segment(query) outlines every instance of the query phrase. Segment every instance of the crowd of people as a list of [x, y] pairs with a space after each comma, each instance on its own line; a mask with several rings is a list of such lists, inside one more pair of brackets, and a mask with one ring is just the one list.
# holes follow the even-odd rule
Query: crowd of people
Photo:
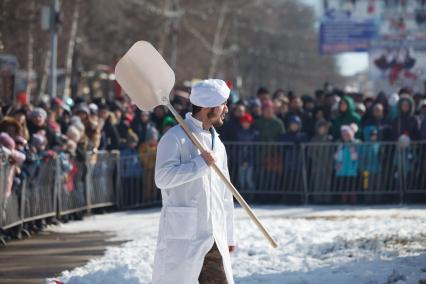
[[[122, 174], [129, 177], [139, 175], [142, 168], [153, 171], [155, 163], [156, 146], [161, 136], [170, 128], [177, 124], [173, 117], [164, 106], [158, 106], [151, 112], [139, 110], [126, 96], [117, 97], [115, 101], [108, 101], [103, 98], [88, 99], [84, 97], [70, 98], [55, 98], [32, 105], [25, 93], [19, 93], [13, 105], [0, 105], [0, 144], [3, 152], [8, 152], [15, 169], [9, 176], [8, 193], [12, 190], [13, 184], [19, 185], [19, 178], [28, 174], [26, 170], [50, 157], [59, 156], [70, 172], [75, 165], [67, 161], [67, 157], [84, 162], [88, 153], [95, 153], [100, 150], [119, 150], [122, 157], [138, 157], [130, 160]], [[382, 92], [373, 97], [366, 97], [362, 94], [351, 90], [345, 91], [333, 88], [330, 84], [325, 84], [324, 88], [316, 91], [313, 95], [300, 96], [292, 92], [279, 89], [272, 93], [267, 88], [261, 87], [253, 97], [240, 98], [233, 93], [228, 103], [229, 114], [223, 126], [218, 130], [224, 142], [282, 142], [298, 144], [308, 142], [322, 143], [336, 141], [349, 143], [388, 141], [398, 141], [403, 144], [426, 139], [426, 98], [424, 94], [414, 93], [407, 87], [394, 94], [386, 94]], [[337, 174], [353, 176], [353, 165], [360, 153], [351, 146], [342, 146], [334, 156]], [[172, 95], [172, 104], [181, 115], [192, 110], [189, 100], [189, 89], [175, 89]], [[287, 155], [288, 168], [298, 169], [297, 156]], [[257, 161], [240, 157], [245, 164], [252, 164]], [[247, 167], [240, 167], [243, 171], [240, 176], [247, 176]], [[249, 181], [249, 187], [254, 187], [253, 183]]]

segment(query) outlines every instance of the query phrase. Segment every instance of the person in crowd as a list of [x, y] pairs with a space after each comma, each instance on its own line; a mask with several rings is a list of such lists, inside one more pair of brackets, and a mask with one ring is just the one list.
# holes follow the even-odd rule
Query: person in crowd
[[143, 172], [142, 165], [137, 151], [138, 139], [138, 135], [131, 130], [129, 130], [125, 138], [125, 143], [120, 148], [120, 173], [122, 180], [123, 197], [121, 201], [125, 205], [130, 205], [136, 201], [142, 203], [142, 194], [141, 189], [143, 177]]
[[99, 106], [99, 120], [101, 129], [101, 140], [99, 148], [101, 150], [118, 150], [120, 145], [120, 136], [118, 131], [116, 127], [116, 121], [115, 117], [112, 112], [110, 112], [108, 107], [105, 103]]
[[388, 122], [385, 116], [383, 104], [379, 103], [375, 103], [369, 111], [365, 115], [362, 120], [362, 128], [363, 126], [362, 136], [364, 141], [369, 141], [369, 133], [366, 132], [366, 129], [370, 126], [374, 126], [378, 132], [378, 141], [392, 141], [392, 131], [391, 126]]
[[44, 133], [47, 139], [48, 144], [47, 147], [50, 148], [60, 145], [60, 138], [52, 129], [47, 126], [47, 113], [43, 108], [39, 107], [36, 107], [30, 114], [28, 124], [28, 129], [30, 136], [31, 136], [36, 133]]
[[340, 101], [338, 105], [338, 114], [332, 125], [332, 135], [334, 140], [338, 140], [341, 136], [341, 129], [343, 125], [347, 125], [356, 124], [357, 126], [357, 130], [355, 134], [355, 138], [360, 138], [361, 134], [358, 130], [361, 125], [361, 118], [356, 112], [354, 100], [348, 96], [344, 96]]
[[163, 121], [167, 113], [166, 112], [166, 108], [162, 105], [155, 107], [152, 114], [151, 115], [151, 120], [155, 125], [156, 129], [161, 133], [163, 129], [162, 130]]
[[15, 186], [16, 185], [21, 183], [15, 178], [20, 172], [20, 165], [22, 165], [25, 160], [25, 154], [15, 149], [16, 145], [14, 140], [9, 134], [5, 132], [0, 132], [0, 145], [2, 148], [2, 152], [6, 152], [6, 156], [8, 157], [9, 163], [10, 166], [5, 170], [7, 170], [4, 176], [6, 179], [5, 188], [1, 190], [3, 190], [7, 199], [12, 193], [12, 189], [15, 182]]
[[344, 203], [348, 202], [348, 192], [351, 192], [350, 197], [352, 203], [356, 203], [356, 197], [355, 192], [358, 188], [359, 154], [359, 140], [354, 137], [358, 130], [356, 122], [349, 125], [341, 125], [341, 142], [334, 156], [335, 162], [335, 167], [336, 175], [334, 188], [340, 192], [344, 192], [341, 196], [341, 202]]
[[303, 111], [307, 114], [311, 116], [316, 106], [316, 102], [314, 98], [309, 95], [306, 95], [302, 96], [303, 107]]
[[361, 103], [356, 103], [356, 112], [359, 116], [361, 118], [364, 116], [367, 110], [365, 105], [363, 104], [365, 103], [359, 102]]
[[422, 100], [419, 104], [418, 109], [418, 116], [417, 114], [420, 124], [422, 124], [422, 123], [426, 117], [426, 99]]
[[4, 132], [6, 133], [14, 139], [18, 136], [23, 136], [24, 134], [23, 128], [19, 121], [14, 118], [15, 117], [5, 116], [0, 122], [0, 132]]
[[398, 104], [398, 113], [397, 117], [393, 120], [392, 125], [393, 140], [397, 141], [402, 134], [405, 134], [409, 136], [411, 140], [415, 141], [420, 138], [420, 127], [418, 119], [414, 114], [415, 110], [415, 106], [414, 101], [411, 96], [406, 94], [402, 94], [399, 99]]
[[125, 144], [126, 142], [126, 137], [129, 131], [130, 127], [129, 123], [127, 120], [127, 116], [126, 118], [127, 113], [125, 109], [122, 105], [122, 104], [118, 102], [114, 102], [111, 108], [112, 112], [115, 117], [116, 121], [116, 128], [121, 139], [120, 143]]
[[[289, 101], [287, 97], [285, 96], [280, 96], [279, 99], [279, 101], [275, 103], [275, 113], [276, 117], [282, 121], [284, 125], [285, 122], [285, 119], [289, 111]], [[275, 100], [277, 100], [276, 98]]]
[[173, 116], [169, 115], [168, 115], [164, 118], [162, 126], [162, 131], [161, 135], [163, 135], [171, 128], [176, 125], [177, 125], [177, 123]]
[[[362, 189], [368, 191], [372, 192], [380, 190], [380, 183], [381, 163], [380, 156], [381, 146], [379, 142], [379, 131], [377, 127], [373, 125], [364, 127], [364, 141], [366, 142], [359, 146], [359, 167], [361, 175], [361, 185]], [[365, 202], [370, 203], [373, 199], [371, 195], [367, 195], [365, 198]]]
[[30, 136], [29, 137], [29, 133], [27, 123], [27, 113], [25, 109], [22, 108], [17, 110], [13, 113], [13, 119], [14, 117], [19, 124], [20, 126], [20, 132], [22, 137], [26, 140], [28, 140]]
[[259, 99], [255, 98], [252, 98], [249, 102], [249, 108], [250, 112], [249, 112], [252, 116], [254, 120], [254, 121], [258, 119], [262, 116], [262, 105]]
[[157, 149], [159, 138], [159, 133], [155, 127], [147, 128], [146, 139], [144, 143], [140, 144], [138, 150], [141, 161], [144, 169], [143, 190], [143, 200], [148, 202], [156, 200], [157, 195], [157, 191], [154, 182], [155, 165]]
[[[252, 145], [247, 145], [243, 144], [241, 145], [237, 145], [238, 149], [236, 149], [238, 153], [237, 157], [238, 163], [238, 170], [239, 184], [241, 189], [248, 191], [254, 191], [255, 187], [253, 179], [253, 172], [256, 160], [256, 153]], [[236, 141], [241, 142], [252, 142], [256, 141], [257, 131], [252, 128], [253, 118], [250, 114], [246, 113], [240, 118], [240, 122], [241, 126], [236, 132]]]
[[130, 125], [131, 129], [138, 135], [139, 142], [138, 146], [146, 141], [146, 135], [148, 131], [151, 131], [150, 128], [155, 128], [155, 124], [150, 121], [150, 113], [146, 111], [143, 111], [137, 108], [134, 112], [134, 116], [133, 120]]
[[303, 159], [300, 146], [300, 143], [307, 142], [308, 140], [306, 133], [302, 131], [303, 127], [303, 123], [300, 117], [296, 116], [291, 116], [288, 121], [289, 125], [287, 132], [281, 136], [280, 141], [286, 143], [283, 150], [283, 168], [286, 173], [283, 177], [284, 179], [284, 191], [298, 191], [303, 189], [303, 179], [302, 175], [303, 165]]
[[271, 100], [267, 100], [263, 105], [262, 110], [262, 117], [254, 121], [254, 129], [259, 133], [257, 137], [258, 141], [264, 141], [269, 142], [274, 141], [278, 141], [282, 134], [285, 132], [283, 123], [275, 116], [273, 104]]
[[[399, 111], [399, 100], [400, 98], [398, 94], [394, 93], [389, 96], [388, 101], [389, 109], [387, 117], [386, 117], [389, 122], [391, 123], [397, 118]], [[384, 106], [387, 104], [383, 104]], [[386, 114], [386, 110], [385, 108], [385, 112]]]
[[257, 91], [256, 96], [258, 98], [263, 106], [266, 102], [271, 100], [271, 94], [268, 89], [264, 87], [260, 87]]
[[303, 108], [303, 103], [300, 97], [295, 96], [290, 99], [290, 107], [289, 111], [285, 117], [284, 122], [284, 123], [286, 130], [288, 130], [290, 125], [290, 120], [291, 118], [296, 116], [300, 118], [303, 128], [300, 130], [303, 132], [309, 137], [312, 137], [314, 134], [314, 123], [310, 114], [305, 112]]
[[[333, 172], [333, 163], [330, 162], [330, 157], [333, 157], [332, 148], [326, 144], [332, 141], [332, 136], [329, 134], [330, 124], [327, 120], [320, 119], [316, 122], [315, 129], [315, 134], [310, 141], [312, 144], [307, 149], [307, 157], [308, 161], [306, 166], [307, 168], [307, 173], [310, 178], [309, 188], [312, 192], [328, 191], [331, 187], [331, 179]], [[329, 195], [313, 195], [313, 201], [321, 203], [328, 203], [332, 200]]]
[[413, 184], [414, 185], [419, 181], [415, 179], [415, 169], [416, 155], [414, 150], [411, 144], [411, 137], [407, 134], [401, 134], [398, 139], [397, 149], [394, 158], [393, 162], [395, 183], [402, 183], [407, 185], [408, 189], [413, 188]]
[[246, 113], [246, 108], [243, 102], [239, 102], [234, 106], [228, 119], [224, 125], [223, 129], [219, 129], [219, 133], [222, 137], [223, 140], [228, 141], [237, 141], [236, 134], [238, 130], [240, 130], [241, 126], [240, 124], [240, 120]]

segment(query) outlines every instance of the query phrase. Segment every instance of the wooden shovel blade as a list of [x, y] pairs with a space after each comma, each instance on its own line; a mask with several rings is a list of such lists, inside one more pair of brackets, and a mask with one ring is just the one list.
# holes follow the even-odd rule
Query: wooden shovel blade
[[173, 71], [157, 50], [148, 42], [144, 41], [138, 41], [130, 48], [124, 56], [120, 59], [115, 68], [115, 75], [118, 82], [127, 94], [140, 109], [148, 111], [159, 105], [164, 105], [169, 103], [169, 95], [175, 83], [175, 75]]

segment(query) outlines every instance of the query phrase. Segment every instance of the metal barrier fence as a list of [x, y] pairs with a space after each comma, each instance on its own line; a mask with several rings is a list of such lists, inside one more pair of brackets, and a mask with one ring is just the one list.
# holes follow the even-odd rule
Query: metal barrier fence
[[426, 202], [426, 143], [422, 142], [416, 142], [406, 145], [396, 143], [370, 142], [349, 144], [339, 143], [264, 143], [228, 142], [226, 144], [231, 180], [248, 199], [253, 201], [274, 202], [280, 201], [285, 202], [349, 203], [370, 202], [404, 202], [407, 196], [413, 196], [417, 194], [415, 201]]
[[19, 200], [19, 192], [13, 191], [12, 186], [12, 172], [14, 169], [9, 161], [9, 157], [7, 153], [0, 152], [0, 213], [0, 228], [7, 229], [14, 226], [22, 224], [21, 217], [20, 219], [21, 214]]
[[131, 155], [127, 156], [121, 156], [119, 166], [120, 183], [118, 189], [119, 194], [117, 197], [119, 208], [126, 209], [157, 205], [161, 204], [161, 193], [156, 187], [154, 181], [155, 155], [147, 155], [141, 159], [138, 155]]
[[[353, 144], [331, 143], [304, 143], [300, 144], [280, 143], [260, 143], [226, 142], [231, 180], [249, 201], [269, 202], [322, 203], [398, 202], [413, 201], [426, 202], [426, 143], [413, 143], [406, 145], [395, 143], [363, 143]], [[27, 222], [55, 216], [59, 217], [78, 212], [88, 212], [95, 208], [114, 206], [119, 209], [126, 209], [161, 204], [160, 191], [155, 187], [154, 180], [155, 150], [140, 157], [136, 155], [126, 155], [120, 156], [118, 152], [101, 152], [94, 154], [88, 154], [84, 162], [64, 154], [43, 161], [26, 169], [26, 176], [19, 184], [12, 184], [15, 168], [9, 161], [8, 155], [0, 151], [0, 229], [5, 230]]]
[[25, 165], [25, 175], [21, 175], [21, 182], [12, 184], [14, 173], [14, 166], [10, 163], [7, 155], [0, 152], [0, 229], [5, 230], [32, 221], [44, 219], [50, 217], [59, 217], [78, 212], [90, 212], [92, 208], [108, 207], [116, 204], [116, 193], [118, 174], [119, 152], [101, 152], [96, 154], [87, 154], [86, 162], [79, 161], [74, 157], [64, 154], [42, 160], [38, 163], [34, 163]]

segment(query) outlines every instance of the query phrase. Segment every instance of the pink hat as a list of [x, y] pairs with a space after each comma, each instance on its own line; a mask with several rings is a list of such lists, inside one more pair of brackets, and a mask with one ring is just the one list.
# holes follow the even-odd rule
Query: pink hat
[[7, 133], [6, 132], [2, 132], [1, 134], [0, 132], [0, 144], [9, 149], [10, 150], [16, 149], [15, 148], [15, 142], [11, 136]]
[[358, 130], [358, 126], [354, 123], [353, 123], [349, 125], [342, 125], [341, 128], [341, 133], [347, 132], [346, 133], [350, 134], [351, 138], [353, 139], [355, 135], [355, 134]]

